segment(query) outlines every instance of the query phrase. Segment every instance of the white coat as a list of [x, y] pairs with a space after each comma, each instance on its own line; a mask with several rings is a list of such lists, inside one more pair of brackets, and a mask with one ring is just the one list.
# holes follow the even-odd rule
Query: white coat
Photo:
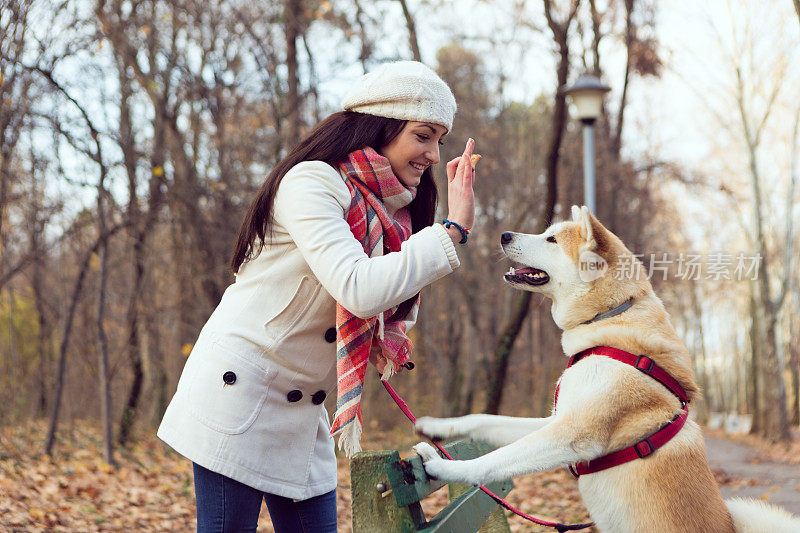
[[327, 413], [321, 401], [336, 388], [335, 322], [336, 301], [360, 318], [372, 317], [407, 299], [460, 265], [453, 244], [444, 227], [437, 223], [416, 233], [403, 243], [401, 251], [370, 259], [351, 232], [345, 217], [352, 200], [341, 175], [325, 162], [311, 161], [297, 164], [283, 177], [274, 201], [274, 221], [265, 246], [257, 257], [243, 264], [234, 283], [227, 288], [219, 304], [199, 334], [158, 431], [158, 436], [181, 454], [204, 467], [263, 491], [295, 499], [305, 499], [328, 492], [336, 487], [336, 461]]

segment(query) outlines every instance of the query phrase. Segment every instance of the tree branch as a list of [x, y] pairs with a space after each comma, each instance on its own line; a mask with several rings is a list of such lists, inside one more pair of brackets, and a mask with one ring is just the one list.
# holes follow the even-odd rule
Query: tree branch
[[422, 61], [416, 31], [414, 20], [408, 8], [406, 0], [398, 0], [402, 8], [409, 33], [409, 41], [414, 60], [420, 62]]

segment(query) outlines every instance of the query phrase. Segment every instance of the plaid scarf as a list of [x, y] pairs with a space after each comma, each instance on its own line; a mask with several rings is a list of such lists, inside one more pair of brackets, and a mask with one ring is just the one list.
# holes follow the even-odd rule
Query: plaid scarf
[[[336, 311], [337, 385], [338, 390], [337, 405], [331, 430], [332, 435], [339, 434], [339, 448], [344, 450], [348, 457], [361, 450], [359, 442], [362, 429], [361, 399], [368, 360], [372, 362], [381, 373], [381, 379], [386, 379], [408, 362], [412, 344], [406, 333], [406, 324], [401, 321], [389, 321], [396, 307], [368, 319], [359, 318], [337, 303]], [[371, 148], [351, 152], [346, 160], [339, 163], [352, 199], [346, 219], [354, 236], [362, 245], [368, 256], [374, 257], [402, 249], [400, 244], [411, 236], [411, 218], [407, 206], [414, 198], [417, 189], [404, 186], [394, 174], [387, 159]], [[386, 208], [396, 209], [393, 218]]]

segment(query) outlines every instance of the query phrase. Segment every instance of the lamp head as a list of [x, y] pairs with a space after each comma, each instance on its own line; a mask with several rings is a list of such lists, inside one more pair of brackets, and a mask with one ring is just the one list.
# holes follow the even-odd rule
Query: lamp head
[[571, 86], [563, 89], [564, 94], [568, 95], [571, 99], [576, 111], [576, 117], [582, 121], [590, 123], [597, 119], [601, 115], [602, 104], [604, 96], [611, 88], [601, 82], [600, 78], [590, 75], [583, 75]]

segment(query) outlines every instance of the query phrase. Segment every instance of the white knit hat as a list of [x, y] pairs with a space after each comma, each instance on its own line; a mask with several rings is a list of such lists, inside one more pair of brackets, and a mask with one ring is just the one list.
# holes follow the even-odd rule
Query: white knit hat
[[456, 102], [452, 92], [445, 82], [431, 69], [420, 62], [412, 61], [399, 61], [384, 64], [363, 76], [356, 82], [343, 99], [342, 106], [344, 110], [392, 118], [440, 124], [450, 130], [456, 109]]

